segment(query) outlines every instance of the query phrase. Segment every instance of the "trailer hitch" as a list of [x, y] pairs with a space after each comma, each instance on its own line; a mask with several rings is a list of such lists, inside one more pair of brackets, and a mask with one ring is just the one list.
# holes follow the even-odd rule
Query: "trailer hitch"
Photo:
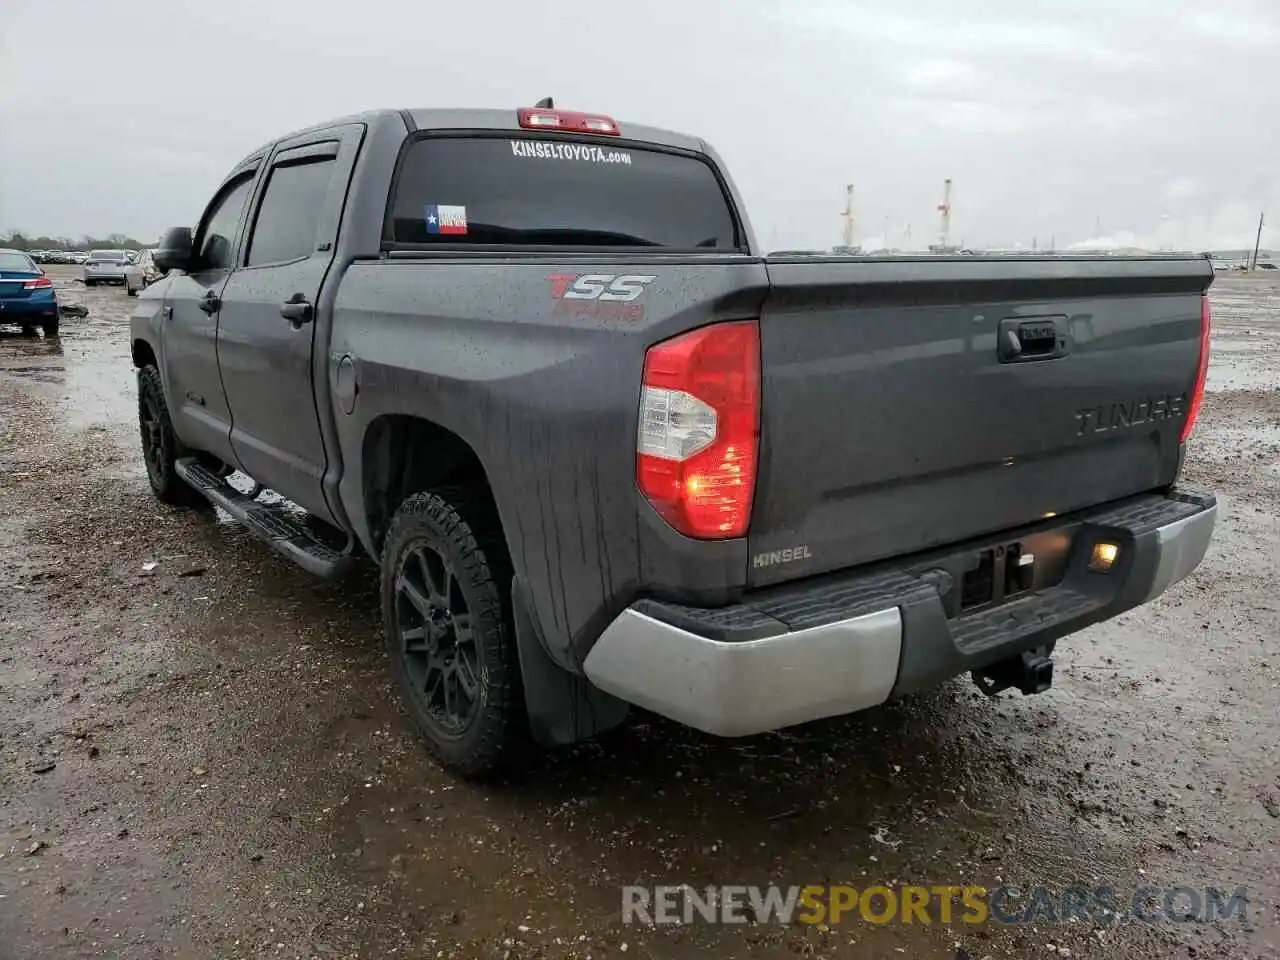
[[1045, 692], [1051, 687], [1053, 678], [1053, 663], [1048, 654], [1051, 648], [1039, 647], [970, 672], [973, 680], [983, 693], [992, 698], [1009, 688], [1016, 688], [1026, 696]]

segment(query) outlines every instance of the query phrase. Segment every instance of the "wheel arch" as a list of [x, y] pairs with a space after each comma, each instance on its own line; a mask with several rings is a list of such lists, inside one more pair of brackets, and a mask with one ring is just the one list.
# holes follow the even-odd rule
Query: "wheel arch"
[[407, 414], [383, 414], [371, 421], [366, 428], [361, 445], [361, 499], [371, 546], [376, 554], [380, 552], [395, 511], [404, 500], [415, 493], [451, 487], [466, 489], [470, 508], [486, 511], [502, 530], [502, 543], [510, 555], [510, 544], [488, 473], [474, 447], [454, 431], [430, 419]]
[[157, 354], [151, 344], [143, 338], [137, 337], [132, 339], [131, 352], [132, 361], [135, 367], [140, 369], [146, 366], [158, 366]]

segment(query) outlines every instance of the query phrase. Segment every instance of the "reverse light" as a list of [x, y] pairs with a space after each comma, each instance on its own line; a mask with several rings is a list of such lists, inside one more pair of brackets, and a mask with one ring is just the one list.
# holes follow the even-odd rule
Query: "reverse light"
[[1088, 569], [1095, 572], [1109, 572], [1115, 564], [1119, 554], [1119, 545], [1111, 542], [1099, 542], [1094, 544], [1088, 565]]
[[760, 352], [758, 321], [753, 320], [710, 325], [653, 346], [647, 351], [644, 364], [637, 443], [637, 484], [658, 513], [678, 532], [698, 539], [729, 539], [747, 534], [757, 472], [759, 436]]
[[47, 276], [40, 276], [24, 282], [23, 287], [27, 290], [44, 289], [53, 287], [51, 279]]
[[1180, 442], [1185, 443], [1193, 432], [1202, 404], [1211, 349], [1211, 310], [1208, 295], [1201, 297], [1201, 339], [1196, 383], [1190, 401], [1187, 417], [1180, 435]]
[[550, 129], [573, 132], [620, 136], [619, 125], [611, 118], [603, 115], [542, 108], [521, 108], [518, 113], [519, 126], [528, 129]]

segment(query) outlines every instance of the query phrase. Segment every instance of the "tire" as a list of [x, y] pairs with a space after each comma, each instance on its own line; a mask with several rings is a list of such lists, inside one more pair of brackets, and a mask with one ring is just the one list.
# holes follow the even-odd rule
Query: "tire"
[[86, 287], [91, 287], [96, 284], [96, 280], [85, 279], [83, 282]]
[[138, 292], [130, 285], [126, 281], [126, 295], [130, 297], [136, 297]]
[[184, 482], [176, 473], [175, 462], [179, 455], [185, 452], [173, 431], [159, 371], [153, 366], [147, 366], [138, 371], [138, 393], [140, 438], [149, 481], [154, 494], [162, 502], [176, 506], [199, 507], [207, 505], [208, 501], [198, 492]]
[[[384, 544], [381, 562], [384, 630], [392, 675], [406, 709], [430, 752], [444, 768], [470, 779], [483, 779], [509, 772], [532, 752], [510, 604], [510, 567], [500, 529], [484, 509], [469, 503], [464, 491], [450, 490], [415, 494], [404, 501], [395, 514]], [[459, 617], [465, 617], [471, 632], [459, 633]]]
[[59, 336], [59, 318], [56, 316], [41, 322], [41, 328], [46, 338], [54, 338]]

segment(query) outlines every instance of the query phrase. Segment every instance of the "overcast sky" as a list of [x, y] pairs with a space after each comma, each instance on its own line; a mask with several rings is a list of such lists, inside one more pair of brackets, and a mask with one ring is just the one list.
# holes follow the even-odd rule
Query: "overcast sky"
[[1280, 247], [1280, 0], [964, 0], [646, 0], [462, 0], [204, 0], [3, 0], [0, 16], [0, 228], [70, 236], [118, 231], [149, 241], [173, 223], [192, 223], [220, 178], [253, 147], [295, 128], [371, 107], [520, 106], [552, 94], [559, 104], [702, 135], [720, 151], [744, 195], [758, 236], [767, 248], [826, 247], [839, 242], [845, 183], [856, 184], [859, 242], [902, 245], [909, 225], [914, 246], [935, 240], [943, 178], [954, 178], [953, 238], [969, 245], [1068, 245], [1102, 237], [1160, 247], [1251, 246], [1260, 209], [1276, 222], [1263, 239]]

